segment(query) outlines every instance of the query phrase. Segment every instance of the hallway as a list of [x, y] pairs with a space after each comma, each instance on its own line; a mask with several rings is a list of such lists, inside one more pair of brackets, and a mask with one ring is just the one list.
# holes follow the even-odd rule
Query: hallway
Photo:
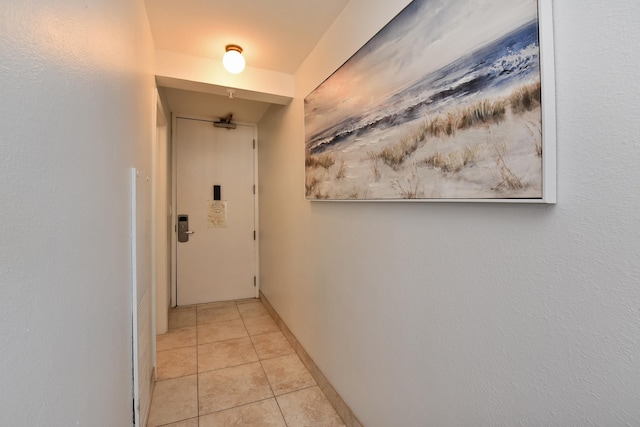
[[157, 381], [153, 395], [148, 426], [198, 427], [229, 426], [272, 426], [277, 427], [314, 426], [331, 427], [344, 425], [341, 420], [266, 309], [258, 299], [206, 304], [172, 309], [169, 318], [169, 333], [157, 336]]

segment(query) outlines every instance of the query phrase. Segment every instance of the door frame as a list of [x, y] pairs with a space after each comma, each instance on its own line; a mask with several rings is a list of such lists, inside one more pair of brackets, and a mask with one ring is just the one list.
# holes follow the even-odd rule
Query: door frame
[[[172, 257], [171, 282], [171, 307], [177, 307], [177, 217], [178, 213], [177, 198], [177, 119], [187, 119], [211, 122], [211, 127], [216, 120], [216, 118], [202, 116], [182, 114], [172, 114], [172, 121], [171, 135], [172, 145], [171, 149], [172, 179], [172, 206], [173, 206], [171, 218], [173, 228], [171, 249]], [[234, 122], [239, 125], [248, 126], [253, 128], [254, 151], [253, 161], [255, 194], [254, 195], [254, 228], [256, 232], [256, 236], [254, 248], [256, 285], [255, 294], [255, 298], [259, 298], [260, 286], [260, 274], [259, 243], [260, 235], [259, 224], [258, 157], [259, 153], [258, 134], [257, 123], [240, 122]]]
[[[169, 123], [167, 111], [157, 87], [154, 94], [156, 103], [154, 132], [152, 150], [152, 181], [153, 185], [152, 202], [153, 207], [152, 230], [153, 294], [153, 308], [154, 366], [156, 366], [155, 359], [155, 335], [168, 332], [168, 310], [170, 303], [169, 299], [171, 278], [170, 266], [171, 240], [172, 233], [168, 233], [170, 219], [168, 213], [172, 212], [171, 196], [158, 198], [158, 192], [167, 194], [170, 188], [168, 163], [171, 155], [169, 151], [171, 142], [169, 136]], [[162, 149], [167, 157], [164, 164], [159, 164], [159, 154]], [[159, 182], [159, 175], [164, 175], [164, 182]], [[159, 279], [158, 275], [159, 269], [165, 271]], [[160, 246], [160, 240], [166, 244], [166, 248]], [[158, 230], [158, 225], [165, 225], [164, 229]], [[163, 206], [159, 206], [160, 201], [164, 202]], [[162, 303], [159, 308], [158, 302]]]

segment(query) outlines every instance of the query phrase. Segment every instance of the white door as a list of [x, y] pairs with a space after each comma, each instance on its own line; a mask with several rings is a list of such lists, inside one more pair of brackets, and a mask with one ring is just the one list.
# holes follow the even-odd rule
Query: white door
[[[177, 242], [177, 305], [185, 305], [257, 297], [256, 283], [255, 198], [254, 127], [239, 125], [233, 130], [214, 127], [211, 121], [177, 118], [176, 123], [176, 187], [178, 224], [182, 216], [188, 216], [188, 242]], [[214, 186], [220, 186], [220, 202], [214, 202]]]

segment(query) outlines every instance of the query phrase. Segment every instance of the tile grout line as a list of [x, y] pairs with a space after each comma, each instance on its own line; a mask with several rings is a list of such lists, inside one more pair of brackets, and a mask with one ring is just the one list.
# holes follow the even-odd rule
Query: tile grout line
[[277, 398], [278, 397], [274, 395], [274, 399], [279, 410], [286, 427], [289, 425], [285, 417], [279, 402]]
[[197, 374], [198, 373], [194, 374], [193, 373], [191, 374], [182, 375], [175, 377], [160, 380], [156, 380], [156, 383], [160, 383], [177, 379], [189, 377]]
[[338, 393], [307, 352], [262, 292], [260, 292], [260, 301], [263, 305], [291, 346], [311, 375], [322, 393], [334, 409], [346, 427], [363, 427], [351, 409]]
[[[197, 350], [198, 346], [197, 335], [197, 312], [193, 310], [195, 314], [196, 320], [195, 324], [192, 326], [185, 326], [178, 328], [168, 328], [168, 333], [175, 331], [180, 329], [195, 328], [195, 346], [191, 345], [181, 346], [160, 351], [156, 350], [156, 354], [165, 352], [178, 350], [183, 349], [187, 349], [195, 347], [196, 369], [196, 405], [197, 409], [199, 405], [198, 398], [198, 370], [197, 366], [198, 358]], [[197, 413], [195, 417], [189, 417], [179, 420], [171, 422], [167, 424], [163, 424], [158, 427], [166, 426], [185, 421], [196, 419], [199, 425], [199, 416]], [[193, 374], [181, 375], [177, 377], [167, 378], [163, 380], [155, 380], [156, 384], [161, 382], [165, 382], [189, 377], [195, 374], [191, 373]], [[199, 412], [198, 408], [197, 412]]]
[[198, 346], [204, 346], [214, 344], [223, 343], [238, 340], [246, 338], [247, 337], [240, 337], [238, 338], [233, 338], [216, 341], [208, 342], [202, 344], [198, 344]]
[[[267, 398], [258, 400], [254, 402], [246, 403], [230, 407], [211, 412], [206, 413], [201, 416], [206, 416], [232, 410], [235, 409], [240, 408], [251, 405], [257, 403], [264, 402], [268, 400], [274, 399], [274, 397], [269, 397]], [[163, 426], [158, 426], [161, 427]]]
[[[198, 323], [198, 305], [196, 305], [196, 342], [198, 349], [201, 344], [199, 343], [197, 331], [200, 326], [210, 325], [213, 324], [238, 320], [237, 319], [210, 321], [202, 324]], [[199, 386], [198, 388], [198, 427], [200, 423], [201, 416], [204, 416], [230, 409], [233, 408], [227, 408], [221, 411], [216, 411], [209, 413], [200, 415], [199, 394]], [[234, 341], [243, 338], [233, 338], [231, 339], [221, 340], [202, 344], [203, 346], [217, 343]], [[240, 312], [237, 307], [237, 303], [233, 300], [233, 305], [236, 309], [239, 314], [246, 332], [248, 337], [249, 336], [245, 326]], [[199, 365], [199, 357], [197, 353], [198, 373], [198, 387], [199, 385], [200, 368]], [[200, 309], [202, 310], [219, 308], [225, 306], [225, 305], [224, 305], [210, 307]], [[225, 368], [221, 368], [208, 371], [204, 371], [203, 373], [212, 372], [222, 369], [227, 369]], [[231, 304], [226, 305], [228, 307], [232, 306]], [[244, 364], [234, 365], [237, 366], [241, 366]]]
[[299, 389], [294, 390], [283, 393], [275, 397], [280, 397], [290, 395], [301, 391], [306, 390], [317, 387], [318, 388], [320, 389], [320, 386], [318, 384], [314, 384], [312, 385], [303, 387]]
[[254, 343], [244, 321], [244, 316], [243, 318], [241, 314], [242, 320], [244, 325], [255, 353], [258, 358], [262, 371], [264, 374], [273, 396], [274, 401], [275, 401], [282, 418], [283, 422], [284, 422], [286, 427], [288, 427], [287, 421], [281, 408], [276, 395], [273, 389], [273, 387], [267, 375], [263, 365]]
[[[201, 344], [199, 338], [199, 330], [208, 325], [227, 321], [221, 320], [199, 324], [199, 319], [200, 315], [197, 304], [193, 309], [195, 316], [196, 384], [196, 400], [197, 414], [195, 418], [199, 427], [201, 416], [199, 397], [199, 380], [200, 374], [227, 368], [221, 368], [203, 372], [200, 371], [199, 360], [199, 346], [228, 342], [248, 338], [259, 363], [260, 367], [271, 390], [272, 396], [265, 399], [262, 399], [213, 412], [201, 415], [204, 416], [269, 400], [274, 399], [280, 413], [285, 426], [289, 425], [286, 419], [274, 390], [274, 387], [269, 380], [263, 365], [263, 360], [273, 360], [280, 357], [286, 357], [297, 353], [294, 346], [292, 344], [292, 353], [261, 359], [254, 343], [252, 337], [257, 336], [261, 336], [276, 332], [282, 333], [288, 343], [290, 339], [283, 332], [277, 323], [278, 322], [274, 322], [278, 330], [251, 335], [247, 327], [245, 320], [266, 316], [273, 320], [275, 320], [263, 302], [259, 299], [255, 301], [258, 303], [266, 310], [266, 314], [261, 314], [250, 316], [245, 316], [240, 312], [239, 305], [236, 300], [235, 305], [239, 318], [242, 322], [246, 336], [239, 338], [233, 338], [209, 343]], [[322, 392], [320, 385], [316, 381], [315, 385], [304, 387], [298, 390], [294, 390], [280, 395], [283, 396], [318, 386]], [[247, 362], [232, 366], [231, 367], [240, 366], [256, 362]], [[182, 375], [184, 376], [173, 378], [168, 378], [167, 380], [185, 377], [189, 375]], [[187, 418], [178, 422], [182, 421], [193, 420], [193, 418]], [[193, 346], [184, 346], [179, 348], [188, 348]], [[163, 351], [176, 350], [174, 349], [168, 349]], [[304, 361], [298, 356], [304, 365]]]

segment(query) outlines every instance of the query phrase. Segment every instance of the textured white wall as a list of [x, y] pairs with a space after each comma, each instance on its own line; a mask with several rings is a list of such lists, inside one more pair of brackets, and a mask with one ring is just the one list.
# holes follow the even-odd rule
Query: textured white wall
[[571, 0], [554, 3], [557, 75], [558, 139], [558, 202], [557, 206], [461, 204], [384, 204], [312, 203], [304, 201], [303, 97], [400, 10], [408, 1], [354, 0], [297, 73], [297, 97], [289, 107], [272, 107], [260, 124], [261, 289], [365, 426], [640, 425], [640, 227], [636, 217], [640, 204], [639, 95], [640, 4], [634, 0], [600, 3]]
[[130, 167], [136, 167], [150, 172], [154, 81], [152, 73], [153, 47], [142, 0], [79, 1], [75, 0], [22, 1], [2, 1], [0, 20], [0, 320], [0, 426], [125, 426], [131, 423], [131, 310], [129, 226]]
[[170, 142], [171, 134], [169, 130], [170, 114], [164, 107], [161, 96], [159, 95], [159, 102], [158, 115], [161, 118], [156, 128], [155, 163], [155, 201], [155, 287], [155, 312], [156, 316], [155, 331], [156, 335], [165, 334], [168, 329], [168, 314], [170, 303], [170, 286], [171, 246], [172, 226], [171, 213], [169, 207], [171, 203], [171, 176], [170, 172], [171, 154]]

